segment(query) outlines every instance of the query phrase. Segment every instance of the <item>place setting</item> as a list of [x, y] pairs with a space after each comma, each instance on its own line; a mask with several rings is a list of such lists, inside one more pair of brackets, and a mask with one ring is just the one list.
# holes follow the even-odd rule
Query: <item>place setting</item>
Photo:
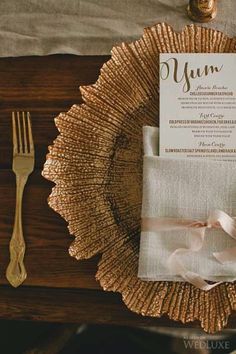
[[119, 292], [128, 308], [144, 316], [159, 317], [165, 314], [171, 319], [185, 323], [198, 320], [205, 331], [211, 333], [222, 330], [235, 306], [235, 265], [236, 255], [235, 190], [235, 146], [236, 128], [234, 114], [236, 107], [235, 94], [236, 88], [232, 76], [235, 70], [235, 40], [218, 31], [193, 25], [185, 27], [182, 32], [175, 32], [168, 24], [162, 23], [146, 29], [140, 40], [113, 48], [111, 58], [103, 67], [96, 84], [80, 88], [85, 104], [72, 106], [68, 112], [61, 114], [54, 120], [60, 135], [49, 148], [49, 152], [42, 175], [56, 184], [49, 198], [49, 205], [67, 221], [69, 230], [75, 238], [69, 249], [69, 254], [79, 260], [89, 258], [96, 254], [101, 254], [96, 277], [105, 291]]

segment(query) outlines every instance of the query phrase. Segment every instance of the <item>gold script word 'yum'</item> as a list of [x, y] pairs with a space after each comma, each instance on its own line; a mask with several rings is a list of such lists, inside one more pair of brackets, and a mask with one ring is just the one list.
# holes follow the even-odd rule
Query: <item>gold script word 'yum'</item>
[[180, 69], [179, 64], [177, 58], [172, 57], [167, 60], [168, 61], [162, 62], [160, 64], [160, 79], [164, 80], [168, 79], [171, 73], [171, 66], [173, 66], [173, 78], [174, 82], [179, 83], [183, 83], [183, 92], [188, 92], [191, 88], [191, 80], [212, 74], [217, 73], [221, 71], [223, 67], [223, 64], [219, 67], [211, 65], [206, 65], [201, 69], [202, 68], [191, 69], [189, 68], [189, 64], [187, 61], [184, 65], [183, 70]]

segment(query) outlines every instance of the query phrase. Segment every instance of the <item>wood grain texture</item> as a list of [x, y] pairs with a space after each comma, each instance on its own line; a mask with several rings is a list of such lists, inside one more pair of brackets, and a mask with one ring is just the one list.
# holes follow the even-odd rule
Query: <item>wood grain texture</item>
[[[41, 175], [40, 170], [36, 170], [30, 177], [25, 189], [25, 193], [23, 201], [23, 222], [24, 232], [27, 248], [25, 258], [25, 263], [28, 275], [24, 285], [36, 285], [56, 287], [73, 287], [98, 288], [98, 284], [95, 280], [97, 258], [86, 261], [78, 262], [70, 257], [67, 250], [72, 239], [68, 232], [66, 224], [63, 219], [49, 208], [47, 204], [47, 198], [51, 189], [51, 184], [46, 181]], [[4, 169], [0, 171], [0, 192], [1, 198], [4, 202], [0, 202], [0, 248], [1, 252], [0, 261], [0, 284], [8, 283], [4, 275], [9, 260], [8, 247], [13, 228], [15, 200], [15, 177], [11, 170]]]
[[70, 55], [52, 55], [54, 56], [37, 57], [0, 58], [0, 132], [1, 136], [0, 143], [0, 168], [11, 167], [12, 146], [11, 141], [11, 124], [10, 115], [12, 110], [29, 110], [31, 113], [32, 123], [36, 148], [36, 167], [42, 169], [47, 151], [47, 147], [57, 135], [57, 131], [54, 124], [54, 119], [60, 112], [67, 111], [74, 103], [82, 103], [79, 87], [82, 85], [89, 85], [97, 80], [102, 64], [109, 59], [107, 56], [87, 57], [81, 57]]
[[[140, 316], [132, 312], [122, 303], [121, 296], [117, 294], [95, 290], [77, 289], [59, 289], [48, 288], [47, 291], [41, 287], [36, 288], [32, 287], [21, 287], [9, 290], [5, 285], [0, 288], [1, 295], [0, 300], [0, 318], [17, 319], [39, 321], [45, 321], [57, 323], [82, 323], [113, 324], [145, 326], [153, 326], [158, 325], [184, 327], [180, 322], [171, 322], [164, 315], [161, 319]], [[185, 326], [192, 327], [192, 324]]]
[[66, 111], [75, 103], [82, 103], [79, 89], [80, 85], [92, 84], [98, 78], [100, 68], [107, 57], [80, 57], [69, 55], [53, 55], [55, 56], [41, 57], [1, 58], [0, 63], [0, 193], [1, 197], [0, 210], [0, 247], [1, 251], [0, 264], [0, 284], [7, 284], [4, 274], [9, 260], [8, 246], [13, 227], [15, 200], [15, 177], [11, 170], [12, 160], [12, 141], [11, 112], [15, 110], [27, 110], [31, 112], [36, 153], [35, 170], [30, 177], [24, 193], [23, 212], [24, 233], [27, 244], [26, 256], [25, 260], [28, 274], [25, 285], [63, 287], [99, 288], [94, 276], [97, 268], [96, 259], [85, 262], [77, 262], [69, 256], [67, 250], [71, 241], [66, 223], [47, 206], [47, 199], [53, 185], [47, 181], [41, 176], [41, 172], [49, 146], [58, 134], [54, 124], [54, 118], [62, 111]]

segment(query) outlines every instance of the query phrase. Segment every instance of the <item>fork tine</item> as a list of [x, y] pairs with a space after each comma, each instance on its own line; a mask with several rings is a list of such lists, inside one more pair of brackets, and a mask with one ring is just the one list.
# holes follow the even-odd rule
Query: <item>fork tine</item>
[[30, 114], [31, 113], [27, 112], [27, 117], [28, 129], [29, 145], [29, 152], [32, 153], [34, 152], [34, 146], [32, 132], [31, 122], [30, 118]]
[[13, 140], [13, 153], [17, 153], [18, 151], [17, 133], [16, 130], [16, 121], [15, 112], [12, 112], [12, 124]]
[[19, 152], [21, 153], [23, 152], [22, 143], [21, 127], [20, 120], [20, 114], [21, 113], [17, 112], [17, 118], [18, 128], [19, 148]]
[[26, 130], [26, 123], [25, 116], [25, 112], [22, 112], [23, 126], [23, 130], [24, 146], [24, 151], [26, 154], [29, 150], [28, 149], [27, 137]]

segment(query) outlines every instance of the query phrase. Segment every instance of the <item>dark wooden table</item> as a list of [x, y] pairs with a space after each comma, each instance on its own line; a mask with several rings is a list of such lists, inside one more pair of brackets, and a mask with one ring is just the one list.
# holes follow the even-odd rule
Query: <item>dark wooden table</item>
[[[68, 232], [66, 222], [48, 207], [47, 200], [53, 184], [47, 181], [41, 176], [41, 172], [47, 152], [47, 147], [57, 137], [57, 131], [54, 125], [54, 119], [60, 112], [67, 111], [73, 104], [82, 102], [78, 86], [94, 83], [98, 77], [101, 66], [109, 57], [102, 56], [96, 57], [81, 57], [69, 55], [55, 55], [46, 57], [0, 58], [0, 318], [49, 321], [54, 322], [70, 322], [111, 323], [133, 325], [181, 326], [181, 324], [170, 321], [164, 317], [160, 319], [145, 318], [137, 315], [128, 310], [123, 303], [119, 294], [103, 292], [95, 279], [98, 257], [88, 260], [79, 262], [70, 257], [67, 250], [72, 239]], [[27, 245], [27, 250], [25, 260], [28, 276], [24, 284], [16, 289], [10, 286], [5, 277], [5, 273], [9, 258], [8, 246], [12, 231], [15, 205], [15, 177], [11, 170], [12, 157], [11, 114], [13, 110], [27, 110], [31, 112], [34, 137], [36, 149], [36, 167], [25, 189], [23, 208], [24, 232]], [[232, 316], [230, 324], [231, 328], [236, 326], [236, 316]], [[189, 324], [196, 327], [199, 323]]]

